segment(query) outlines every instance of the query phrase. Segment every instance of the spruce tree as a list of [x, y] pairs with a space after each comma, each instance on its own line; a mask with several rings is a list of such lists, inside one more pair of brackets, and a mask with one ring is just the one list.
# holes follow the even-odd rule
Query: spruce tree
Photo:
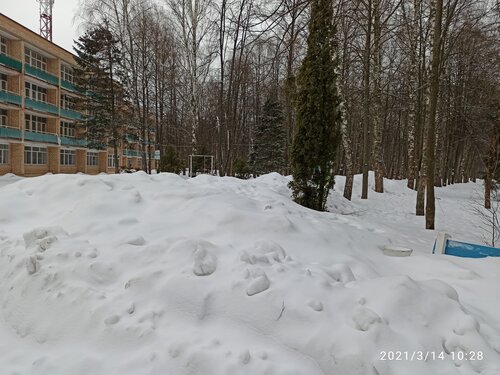
[[84, 124], [87, 130], [86, 135], [89, 148], [103, 148], [107, 146], [113, 147], [115, 160], [115, 171], [118, 172], [119, 166], [118, 148], [123, 135], [122, 129], [125, 123], [125, 115], [123, 115], [124, 103], [124, 91], [118, 80], [122, 74], [120, 70], [121, 54], [118, 48], [117, 42], [105, 24], [89, 30], [75, 42], [76, 61], [79, 67], [74, 70], [75, 82], [79, 90], [84, 94], [77, 103], [78, 109], [85, 110], [88, 114]]
[[309, 34], [307, 41], [307, 52], [300, 69], [297, 79], [297, 90], [295, 102], [297, 120], [295, 129], [291, 155], [293, 180], [290, 184], [295, 202], [312, 209], [323, 211], [326, 205], [328, 194], [334, 183], [334, 161], [336, 150], [340, 140], [340, 123], [341, 119], [340, 106], [341, 100], [338, 89], [337, 80], [337, 66], [338, 62], [336, 58], [335, 29], [333, 22], [333, 10], [331, 0], [312, 0], [311, 5], [311, 13], [308, 26]]
[[177, 174], [181, 172], [182, 168], [180, 159], [176, 149], [171, 145], [166, 147], [164, 155], [161, 158], [159, 164], [159, 170], [162, 172], [166, 172], [173, 173]]
[[282, 172], [285, 166], [285, 157], [286, 137], [283, 125], [284, 116], [282, 104], [275, 98], [269, 97], [264, 104], [261, 117], [254, 134], [255, 140], [255, 144], [252, 158], [254, 173], [258, 175], [274, 172]]

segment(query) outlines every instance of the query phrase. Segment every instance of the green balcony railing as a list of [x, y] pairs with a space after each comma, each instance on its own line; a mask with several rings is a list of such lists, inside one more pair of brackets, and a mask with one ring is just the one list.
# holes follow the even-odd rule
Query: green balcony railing
[[131, 150], [123, 150], [123, 154], [124, 156], [133, 157], [141, 157], [142, 155], [141, 151]]
[[0, 127], [0, 138], [6, 138], [17, 139], [21, 139], [21, 132], [19, 129], [15, 128], [4, 127]]
[[6, 102], [12, 104], [21, 105], [21, 99], [20, 95], [11, 92], [5, 91], [0, 91], [0, 102]]
[[28, 74], [32, 76], [40, 79], [47, 82], [55, 85], [59, 85], [59, 81], [58, 77], [47, 72], [34, 67], [27, 64], [25, 64], [25, 70], [26, 74]]
[[87, 140], [69, 137], [60, 136], [60, 144], [64, 146], [72, 146], [83, 147], [87, 147]]
[[60, 108], [60, 113], [61, 117], [63, 117], [75, 120], [81, 120], [82, 118], [82, 114], [73, 110], [68, 109]]
[[58, 138], [56, 134], [44, 133], [25, 131], [24, 134], [24, 138], [25, 140], [41, 142], [58, 144]]
[[65, 80], [61, 80], [61, 85], [64, 89], [75, 92], [79, 92], [78, 91], [76, 87], [73, 83], [70, 82]]
[[138, 142], [139, 140], [139, 138], [135, 135], [127, 134], [126, 137], [127, 142], [132, 143]]
[[22, 71], [22, 65], [21, 61], [18, 60], [8, 56], [4, 54], [0, 54], [0, 64], [1, 64], [17, 71], [20, 72]]
[[27, 98], [25, 98], [25, 106], [32, 109], [56, 115], [60, 114], [59, 113], [59, 109], [54, 105], [47, 103], [39, 101], [37, 101]]

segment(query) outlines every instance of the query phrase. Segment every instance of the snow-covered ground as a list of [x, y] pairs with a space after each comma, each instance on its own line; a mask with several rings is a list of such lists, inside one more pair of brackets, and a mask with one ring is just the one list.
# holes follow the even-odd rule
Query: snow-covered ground
[[[385, 181], [386, 194], [377, 194], [371, 190], [369, 200], [360, 201], [360, 176], [356, 177], [353, 202], [342, 199], [343, 180], [340, 176], [329, 202], [330, 213], [318, 213], [292, 203], [286, 177], [273, 173], [251, 181], [203, 176], [187, 180], [172, 174], [151, 175], [137, 173], [120, 175], [51, 175], [26, 179], [0, 176], [0, 375], [161, 375], [295, 375], [394, 375], [500, 374], [500, 258], [466, 259], [430, 254], [437, 232], [424, 230], [424, 218], [414, 216], [415, 193], [405, 188], [405, 181]], [[437, 189], [437, 227], [461, 241], [481, 242], [477, 219], [468, 212], [472, 194], [482, 186], [468, 183]], [[385, 257], [380, 247], [391, 244], [415, 249], [410, 258]], [[402, 351], [401, 360], [383, 360], [382, 352]], [[459, 351], [473, 352], [474, 360], [459, 360]], [[419, 360], [421, 350], [428, 361]]]

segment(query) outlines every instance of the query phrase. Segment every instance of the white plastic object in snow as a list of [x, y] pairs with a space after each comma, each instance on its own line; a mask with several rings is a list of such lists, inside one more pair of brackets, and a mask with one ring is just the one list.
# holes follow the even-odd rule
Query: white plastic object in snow
[[398, 246], [386, 246], [388, 245], [384, 246], [382, 250], [384, 254], [388, 256], [399, 257], [405, 257], [410, 256], [413, 250], [410, 248]]
[[435, 247], [433, 253], [436, 254], [445, 254], [446, 247], [448, 239], [452, 239], [450, 235], [444, 232], [438, 232], [437, 238], [435, 243]]

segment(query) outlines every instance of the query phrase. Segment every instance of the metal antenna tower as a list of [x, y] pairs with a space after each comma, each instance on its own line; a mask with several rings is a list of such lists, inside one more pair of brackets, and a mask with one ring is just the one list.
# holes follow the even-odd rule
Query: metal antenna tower
[[55, 0], [37, 0], [40, 4], [40, 35], [47, 40], [52, 41], [52, 10]]

